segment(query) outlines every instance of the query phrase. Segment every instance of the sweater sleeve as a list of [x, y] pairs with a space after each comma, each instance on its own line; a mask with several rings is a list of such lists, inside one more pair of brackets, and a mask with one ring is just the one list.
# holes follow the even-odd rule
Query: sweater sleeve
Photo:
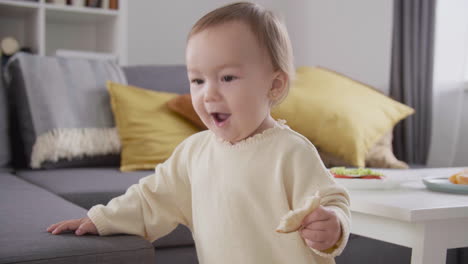
[[138, 184], [133, 185], [127, 189], [126, 193], [111, 200], [106, 206], [102, 205], [96, 205], [89, 210], [88, 216], [96, 226], [99, 234], [103, 236], [120, 233], [137, 235], [143, 237], [149, 241], [153, 241], [169, 233], [180, 223], [192, 228], [191, 193], [190, 182], [188, 176], [187, 163], [188, 151], [184, 142], [176, 148], [170, 158], [163, 163], [157, 166], [154, 173], [140, 180]]
[[340, 254], [344, 249], [347, 243], [350, 232], [350, 211], [349, 207], [350, 201], [348, 192], [341, 185], [337, 184], [332, 176], [323, 164], [314, 146], [309, 141], [308, 144], [297, 147], [289, 156], [289, 176], [285, 174], [285, 182], [286, 192], [290, 201], [291, 209], [296, 209], [301, 207], [307, 198], [314, 195], [318, 191], [321, 198], [321, 205], [335, 212], [341, 224], [342, 231], [342, 235], [335, 246], [327, 250], [323, 251], [312, 249], [317, 255], [328, 258], [332, 258]]

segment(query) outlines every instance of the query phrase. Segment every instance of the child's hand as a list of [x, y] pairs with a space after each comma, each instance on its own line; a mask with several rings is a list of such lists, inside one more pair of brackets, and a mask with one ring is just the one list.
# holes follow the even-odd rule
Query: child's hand
[[79, 236], [82, 235], [89, 233], [89, 234], [93, 234], [97, 235], [98, 233], [97, 229], [93, 222], [87, 217], [86, 217], [79, 219], [75, 219], [63, 221], [60, 222], [52, 225], [47, 228], [47, 232], [49, 232], [55, 235], [62, 233], [65, 231], [74, 231], [76, 230], [75, 234]]
[[301, 236], [309, 247], [322, 251], [330, 248], [334, 246], [337, 242], [341, 236], [341, 227], [340, 222], [334, 211], [333, 211], [322, 206], [320, 206], [311, 213], [305, 217], [302, 223], [303, 228], [300, 232]]

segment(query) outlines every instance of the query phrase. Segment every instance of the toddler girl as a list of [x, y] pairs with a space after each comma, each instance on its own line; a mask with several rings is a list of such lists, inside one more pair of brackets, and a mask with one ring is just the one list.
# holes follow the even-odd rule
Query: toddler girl
[[[129, 188], [125, 194], [112, 200], [106, 205], [97, 205], [89, 210], [88, 217], [60, 222], [49, 227], [48, 231], [56, 235], [69, 229], [80, 235], [87, 233], [105, 235], [120, 233], [140, 235], [151, 242], [169, 233], [180, 223], [191, 229], [200, 263], [334, 263], [333, 257], [340, 253], [346, 245], [349, 234], [349, 198], [345, 190], [337, 185], [321, 161], [315, 148], [307, 139], [271, 117], [270, 110], [286, 96], [294, 72], [290, 42], [285, 26], [269, 11], [253, 3], [235, 3], [212, 11], [199, 20], [193, 27], [189, 35], [186, 50], [186, 61], [193, 105], [197, 113], [209, 129], [189, 137], [176, 148], [169, 159], [156, 167], [154, 174], [144, 178]], [[321, 198], [321, 205], [302, 220], [302, 228], [297, 232], [285, 234], [274, 232], [281, 219], [288, 211], [302, 207], [306, 199], [314, 195], [318, 190]]]

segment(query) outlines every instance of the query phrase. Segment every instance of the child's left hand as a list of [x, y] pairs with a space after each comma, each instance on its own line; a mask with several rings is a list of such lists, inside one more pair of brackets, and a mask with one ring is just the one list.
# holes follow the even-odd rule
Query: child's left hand
[[333, 211], [322, 206], [320, 206], [304, 218], [300, 232], [301, 237], [305, 240], [306, 244], [310, 247], [322, 251], [328, 249], [334, 246], [337, 242], [341, 236], [341, 225], [339, 220], [334, 211]]

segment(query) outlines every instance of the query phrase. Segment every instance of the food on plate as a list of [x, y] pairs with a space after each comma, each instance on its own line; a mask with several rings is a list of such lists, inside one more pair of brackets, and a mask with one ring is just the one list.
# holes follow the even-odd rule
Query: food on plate
[[466, 169], [453, 175], [449, 177], [449, 181], [455, 184], [457, 184], [468, 185], [468, 169]]
[[372, 169], [366, 168], [348, 168], [348, 169], [344, 167], [335, 167], [330, 169], [330, 171], [334, 176], [335, 178], [352, 179], [383, 179], [385, 178], [383, 174], [379, 172], [371, 170]]
[[292, 211], [290, 211], [281, 218], [280, 223], [276, 229], [276, 232], [281, 233], [290, 233], [296, 231], [301, 227], [303, 219], [320, 205], [320, 197], [318, 192], [313, 196], [308, 198], [305, 202], [303, 207]]

